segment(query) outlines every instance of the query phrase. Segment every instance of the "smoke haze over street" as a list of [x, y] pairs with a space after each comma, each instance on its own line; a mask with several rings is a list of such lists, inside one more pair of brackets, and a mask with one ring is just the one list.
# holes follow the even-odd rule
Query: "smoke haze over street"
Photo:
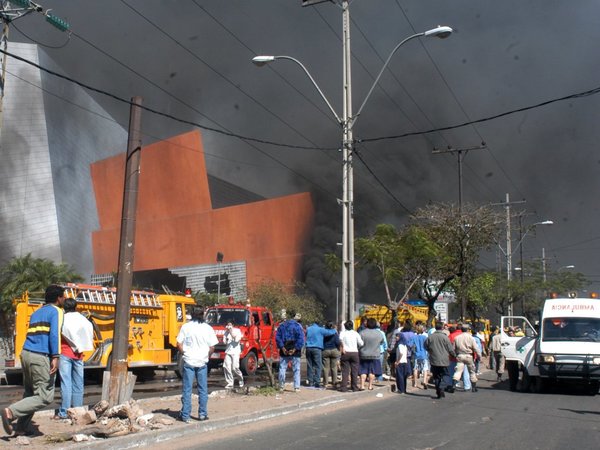
[[[590, 95], [553, 103], [473, 125], [401, 138], [372, 139], [426, 131], [469, 122], [600, 87], [598, 50], [600, 5], [592, 0], [573, 2], [551, 0], [488, 2], [427, 0], [356, 0], [351, 3], [352, 75], [354, 112], [358, 109], [390, 51], [405, 37], [445, 24], [456, 30], [448, 39], [416, 38], [399, 48], [353, 129], [358, 153], [354, 160], [356, 236], [370, 232], [378, 222], [405, 223], [410, 212], [430, 202], [458, 202], [457, 155], [432, 153], [433, 148], [469, 148], [485, 142], [487, 148], [468, 152], [463, 163], [463, 197], [465, 202], [500, 203], [508, 192], [512, 200], [526, 200], [513, 211], [525, 211], [524, 226], [549, 219], [555, 225], [538, 227], [522, 241], [525, 261], [539, 260], [544, 247], [549, 269], [572, 265], [600, 288], [600, 212], [597, 199], [600, 188], [597, 113], [600, 95]], [[45, 44], [39, 48], [68, 77], [126, 99], [142, 95], [145, 106], [185, 120], [238, 135], [304, 148], [295, 148], [248, 141], [209, 131], [202, 131], [208, 172], [267, 198], [308, 190], [314, 193], [318, 217], [316, 245], [334, 253], [341, 238], [341, 211], [335, 199], [342, 197], [341, 129], [305, 74], [291, 61], [277, 61], [259, 69], [250, 60], [256, 55], [290, 55], [304, 63], [339, 115], [342, 109], [342, 9], [330, 2], [303, 8], [300, 0], [213, 1], [107, 0], [46, 0], [42, 5], [69, 21], [73, 34], [65, 46], [67, 36], [48, 25], [36, 13], [13, 22], [9, 41]], [[192, 126], [144, 111], [143, 116], [143, 143], [147, 144], [190, 130]], [[130, 107], [98, 93], [88, 92], [126, 130]], [[484, 267], [495, 269], [496, 260], [492, 254], [482, 260]]]

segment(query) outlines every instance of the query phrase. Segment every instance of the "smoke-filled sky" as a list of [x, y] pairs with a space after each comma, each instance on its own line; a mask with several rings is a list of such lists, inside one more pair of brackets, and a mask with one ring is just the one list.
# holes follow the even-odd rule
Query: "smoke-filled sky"
[[[11, 29], [10, 40], [45, 44], [44, 50], [70, 77], [126, 99], [139, 94], [145, 106], [209, 127], [264, 140], [319, 149], [299, 149], [244, 141], [210, 131], [202, 132], [209, 172], [269, 198], [309, 189], [316, 194], [320, 216], [338, 229], [328, 229], [326, 241], [334, 252], [342, 216], [335, 198], [341, 198], [340, 128], [306, 76], [295, 63], [281, 60], [260, 69], [250, 62], [257, 54], [290, 55], [304, 63], [340, 116], [342, 111], [342, 11], [330, 2], [303, 8], [300, 0], [107, 0], [45, 0], [41, 5], [69, 21], [73, 34], [65, 46], [67, 36], [48, 25], [40, 15], [33, 14], [16, 21]], [[521, 0], [486, 2], [467, 0], [354, 0], [351, 5], [352, 80], [354, 111], [358, 109], [389, 52], [405, 37], [444, 24], [456, 30], [448, 39], [421, 38], [401, 46], [355, 125], [355, 138], [368, 139], [436, 129], [469, 122], [600, 87], [598, 44], [600, 40], [600, 6], [597, 1]], [[597, 200], [600, 189], [598, 140], [600, 95], [588, 95], [446, 131], [358, 144], [355, 165], [355, 215], [357, 234], [369, 232], [377, 222], [404, 223], [409, 212], [430, 202], [458, 202], [458, 175], [456, 154], [432, 154], [432, 148], [469, 148], [485, 142], [488, 148], [467, 153], [463, 165], [464, 202], [500, 203], [508, 192], [512, 200], [526, 200], [513, 210], [525, 212], [524, 226], [550, 219], [554, 226], [539, 226], [522, 240], [525, 261], [539, 261], [544, 247], [550, 271], [572, 264], [600, 287], [600, 213]], [[189, 130], [191, 126], [143, 112], [144, 144]], [[96, 93], [91, 94], [126, 128], [129, 107]], [[494, 268], [496, 263], [492, 255], [483, 261], [484, 267]], [[516, 254], [512, 266], [520, 265]]]

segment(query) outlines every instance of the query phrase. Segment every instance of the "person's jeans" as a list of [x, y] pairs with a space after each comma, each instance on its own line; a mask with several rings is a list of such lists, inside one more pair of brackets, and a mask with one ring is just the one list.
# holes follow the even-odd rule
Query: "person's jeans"
[[465, 364], [462, 375], [463, 387], [465, 391], [470, 391], [472, 387], [470, 379], [470, 376], [469, 371], [467, 366]]
[[74, 359], [60, 354], [59, 365], [61, 395], [61, 405], [58, 412], [59, 417], [63, 418], [67, 418], [67, 409], [73, 407], [83, 406], [84, 375], [84, 365], [82, 359]]
[[301, 382], [300, 370], [301, 364], [300, 357], [292, 356], [280, 356], [278, 379], [280, 388], [283, 389], [285, 382], [286, 374], [288, 365], [291, 360], [293, 374], [293, 384], [295, 389], [299, 389]]
[[445, 388], [445, 384], [444, 381], [447, 377], [448, 373], [448, 368], [444, 366], [431, 366], [431, 371], [436, 391], [439, 396], [443, 388]]
[[180, 417], [183, 421], [189, 419], [191, 414], [191, 397], [194, 379], [196, 380], [199, 400], [199, 418], [207, 417], [208, 415], [207, 408], [208, 398], [207, 376], [208, 372], [207, 364], [201, 367], [194, 367], [183, 363], [182, 392], [182, 408], [180, 412]]
[[322, 351], [320, 348], [312, 347], [306, 347], [307, 371], [307, 377], [309, 385], [316, 387], [320, 386], [320, 381], [322, 369]]
[[455, 361], [450, 361], [449, 365], [447, 368], [446, 375], [445, 373], [443, 383], [445, 384], [446, 388], [450, 388], [454, 385], [453, 380], [453, 374], [454, 374], [457, 362]]

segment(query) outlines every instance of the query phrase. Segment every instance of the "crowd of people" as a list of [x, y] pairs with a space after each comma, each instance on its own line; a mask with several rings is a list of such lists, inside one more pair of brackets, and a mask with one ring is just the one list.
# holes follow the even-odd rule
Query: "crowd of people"
[[[331, 321], [322, 326], [316, 321], [304, 330], [297, 318], [290, 318], [281, 323], [277, 331], [276, 340], [280, 356], [278, 380], [280, 390], [284, 389], [288, 367], [292, 367], [294, 391], [301, 389], [300, 359], [304, 348], [307, 362], [306, 385], [311, 388], [333, 387], [343, 392], [352, 391], [372, 390], [375, 380], [394, 379], [395, 391], [401, 394], [406, 393], [408, 384], [427, 390], [432, 381], [438, 398], [443, 398], [446, 392], [453, 392], [460, 383], [465, 391], [477, 392], [477, 377], [480, 373], [480, 362], [488, 350], [485, 336], [478, 330], [471, 330], [468, 324], [446, 325], [438, 321], [435, 327], [427, 329], [424, 323], [418, 322], [414, 325], [408, 320], [385, 333], [374, 318], [365, 318], [356, 331], [352, 321], [344, 322], [342, 331], [338, 332]], [[500, 351], [496, 349], [500, 341], [494, 338], [488, 348], [495, 359], [500, 380], [503, 370], [503, 358]], [[341, 370], [341, 380], [338, 376], [338, 365]]]
[[[461, 379], [465, 391], [477, 392], [477, 380], [481, 358], [486, 353], [485, 337], [465, 324], [450, 327], [439, 322], [429, 330], [420, 321], [413, 325], [410, 320], [389, 329], [387, 335], [374, 318], [365, 318], [356, 330], [353, 321], [345, 322], [340, 332], [330, 320], [323, 326], [316, 321], [305, 329], [300, 322], [300, 316], [291, 312], [288, 319], [279, 324], [276, 334], [276, 343], [280, 358], [278, 380], [280, 390], [284, 390], [288, 367], [293, 371], [293, 390], [301, 389], [301, 355], [305, 352], [307, 365], [306, 384], [311, 388], [332, 387], [344, 392], [372, 390], [376, 380], [395, 380], [395, 392], [406, 394], [408, 383], [426, 390], [433, 381], [437, 398], [443, 398], [446, 392], [454, 392]], [[53, 401], [56, 374], [60, 374], [61, 404], [54, 419], [67, 419], [67, 408], [83, 406], [83, 353], [93, 349], [93, 329], [89, 320], [76, 311], [77, 301], [66, 297], [63, 287], [51, 285], [45, 291], [45, 305], [32, 314], [21, 356], [23, 374], [24, 398], [1, 411], [3, 427], [8, 435], [25, 433], [34, 413], [49, 405]], [[196, 380], [199, 401], [198, 416], [200, 421], [208, 420], [208, 361], [219, 341], [213, 328], [204, 322], [204, 309], [195, 305], [190, 312], [190, 320], [183, 325], [177, 337], [177, 345], [182, 357], [182, 405], [178, 418], [185, 423], [191, 422], [191, 398], [193, 384]], [[244, 387], [244, 378], [239, 366], [242, 334], [233, 322], [228, 322], [224, 333], [225, 357], [223, 364], [225, 388], [232, 389], [237, 378], [239, 387]], [[501, 351], [499, 330], [494, 329], [489, 344], [490, 362], [501, 382], [504, 369], [504, 358]]]

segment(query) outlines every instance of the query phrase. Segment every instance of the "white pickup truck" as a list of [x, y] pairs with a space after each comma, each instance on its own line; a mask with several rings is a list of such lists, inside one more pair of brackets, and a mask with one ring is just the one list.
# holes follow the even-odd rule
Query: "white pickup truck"
[[[502, 316], [501, 336], [502, 352], [505, 357], [511, 390], [515, 390], [520, 369], [523, 373], [522, 390], [543, 391], [551, 380], [563, 380], [584, 384], [589, 394], [596, 395], [600, 386], [600, 300], [581, 298], [559, 298], [545, 300], [538, 332], [524, 316]], [[513, 330], [519, 330], [515, 335]]]

